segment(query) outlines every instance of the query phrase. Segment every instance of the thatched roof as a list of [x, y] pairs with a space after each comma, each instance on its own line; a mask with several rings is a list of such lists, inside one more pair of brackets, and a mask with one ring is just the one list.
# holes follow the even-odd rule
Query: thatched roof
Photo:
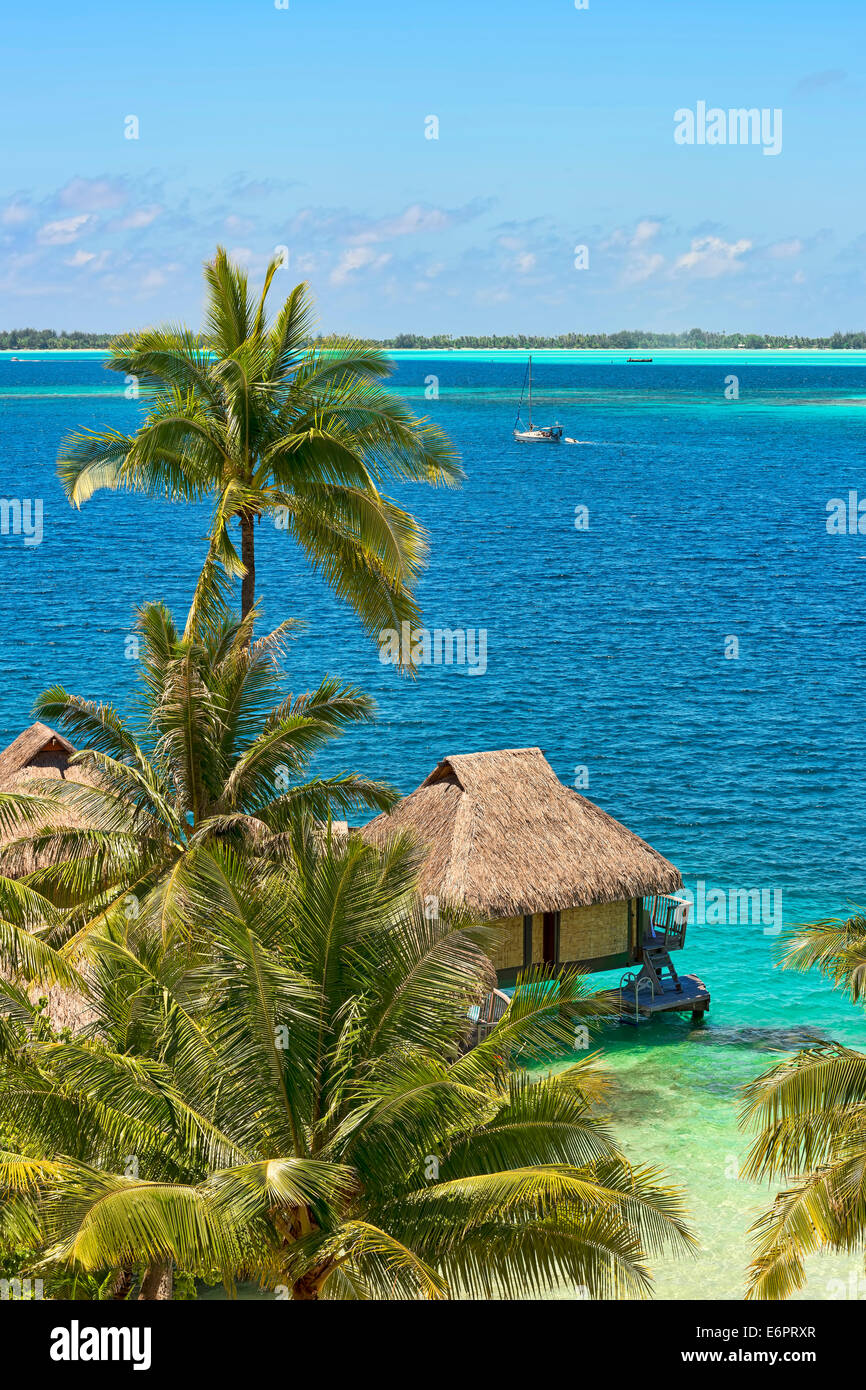
[[[0, 792], [27, 792], [29, 783], [48, 782], [61, 779], [95, 785], [94, 771], [82, 765], [70, 765], [70, 759], [77, 750], [66, 738], [45, 724], [37, 721], [22, 732], [0, 755]], [[38, 986], [30, 991], [32, 996], [47, 995], [48, 1013], [54, 1028], [68, 1027], [76, 1032], [91, 1023], [95, 1016], [87, 1003], [73, 992], [56, 985], [50, 987]], [[39, 866], [30, 852], [18, 853], [14, 863], [9, 863], [9, 856], [2, 853], [4, 837], [0, 837], [0, 872], [18, 876]], [[79, 818], [68, 810], [64, 819], [71, 824], [79, 823]]]
[[422, 892], [465, 907], [490, 920], [675, 891], [683, 885], [679, 870], [644, 841], [584, 797], [561, 784], [539, 748], [492, 751], [446, 757], [415, 791], [364, 827], [360, 834], [378, 844], [397, 831], [411, 830], [427, 852], [421, 886]]
[[70, 742], [44, 723], [36, 722], [26, 729], [5, 749], [0, 754], [0, 789], [9, 791], [26, 779], [48, 779], [65, 776], [71, 755], [76, 751]]
[[[20, 734], [0, 755], [0, 793], [32, 794], [51, 797], [51, 782], [64, 781], [94, 787], [99, 785], [98, 771], [89, 763], [71, 764], [70, 760], [77, 750], [65, 737], [43, 723], [36, 722]], [[3, 849], [26, 832], [23, 827], [18, 833], [0, 837], [0, 873], [15, 877], [28, 873], [41, 866], [39, 859], [20, 847], [12, 855]], [[67, 805], [52, 821], [70, 826], [81, 826], [84, 822], [79, 814]]]

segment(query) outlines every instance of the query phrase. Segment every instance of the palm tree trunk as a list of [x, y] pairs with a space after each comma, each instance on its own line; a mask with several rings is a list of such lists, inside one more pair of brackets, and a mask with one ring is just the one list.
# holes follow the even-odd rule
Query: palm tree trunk
[[111, 1286], [111, 1291], [109, 1296], [111, 1300], [127, 1300], [131, 1289], [133, 1278], [133, 1270], [127, 1267], [121, 1267], [115, 1271]]
[[255, 519], [253, 513], [244, 511], [240, 513], [241, 537], [241, 556], [246, 572], [242, 580], [241, 603], [241, 617], [245, 619], [255, 603], [255, 540], [254, 529]]
[[302, 1301], [319, 1300], [318, 1279], [316, 1276], [312, 1275], [301, 1279], [292, 1285], [292, 1299]]
[[321, 1289], [327, 1277], [335, 1267], [332, 1261], [328, 1260], [314, 1267], [292, 1285], [292, 1299], [298, 1301], [306, 1301], [319, 1300], [321, 1296]]
[[138, 1301], [171, 1300], [173, 1290], [173, 1266], [171, 1260], [157, 1262], [147, 1267], [138, 1296]]

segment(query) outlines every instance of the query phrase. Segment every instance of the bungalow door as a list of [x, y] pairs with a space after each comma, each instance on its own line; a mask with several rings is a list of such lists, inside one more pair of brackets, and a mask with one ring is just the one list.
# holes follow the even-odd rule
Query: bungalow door
[[542, 943], [543, 961], [547, 964], [558, 964], [559, 948], [559, 912], [545, 912], [543, 916], [543, 928]]

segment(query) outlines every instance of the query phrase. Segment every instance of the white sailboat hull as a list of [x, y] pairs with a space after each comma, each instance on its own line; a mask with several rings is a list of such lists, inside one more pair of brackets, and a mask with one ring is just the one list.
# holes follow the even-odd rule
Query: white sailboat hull
[[514, 439], [519, 442], [532, 443], [560, 443], [562, 438], [562, 430], [544, 430], [536, 429], [523, 431], [514, 430]]

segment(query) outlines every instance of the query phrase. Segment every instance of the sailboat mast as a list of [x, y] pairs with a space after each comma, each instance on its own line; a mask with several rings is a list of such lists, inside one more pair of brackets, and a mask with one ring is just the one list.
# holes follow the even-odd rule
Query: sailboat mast
[[529, 428], [532, 429], [532, 358], [530, 353], [529, 358]]

